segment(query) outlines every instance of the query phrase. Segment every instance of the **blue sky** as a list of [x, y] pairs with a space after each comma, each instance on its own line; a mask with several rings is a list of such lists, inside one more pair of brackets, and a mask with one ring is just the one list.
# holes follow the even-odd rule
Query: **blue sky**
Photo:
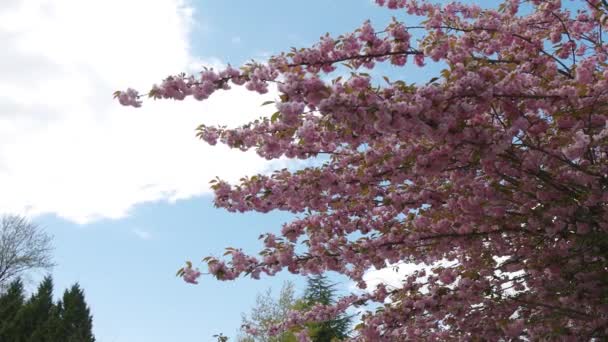
[[[256, 156], [212, 150], [194, 138], [193, 129], [209, 115], [219, 122], [238, 123], [266, 112], [258, 107], [264, 98], [238, 91], [211, 104], [187, 103], [149, 106], [139, 111], [120, 108], [109, 99], [112, 90], [132, 85], [144, 87], [170, 73], [204, 64], [232, 63], [236, 66], [252, 58], [260, 59], [293, 46], [308, 46], [326, 32], [337, 34], [350, 31], [369, 18], [380, 28], [396, 13], [377, 8], [370, 0], [248, 1], [194, 1], [160, 0], [154, 4], [144, 1], [95, 1], [97, 8], [78, 7], [78, 1], [17, 1], [0, 4], [0, 15], [15, 12], [15, 24], [0, 24], [0, 40], [13, 47], [14, 55], [0, 57], [0, 64], [14, 68], [42, 68], [41, 73], [62, 91], [49, 95], [48, 84], [32, 79], [27, 84], [11, 83], [14, 101], [0, 99], [0, 134], [0, 186], [9, 190], [0, 196], [0, 205], [29, 214], [54, 236], [56, 267], [53, 272], [58, 293], [76, 281], [84, 288], [94, 316], [94, 331], [99, 342], [211, 341], [214, 333], [236, 336], [242, 314], [252, 307], [256, 294], [271, 286], [277, 291], [285, 279], [295, 280], [301, 291], [303, 279], [286, 274], [257, 281], [242, 279], [232, 282], [219, 282], [204, 276], [197, 287], [185, 284], [173, 275], [186, 259], [197, 260], [206, 255], [220, 255], [227, 246], [240, 247], [253, 253], [259, 246], [257, 238], [263, 232], [276, 231], [291, 217], [285, 213], [259, 214], [232, 214], [213, 208], [206, 184], [215, 174], [234, 180], [243, 175], [285, 166], [257, 160]], [[391, 75], [414, 82], [430, 78], [427, 70], [407, 68]], [[49, 27], [55, 34], [47, 37], [42, 33]]]
[[[218, 175], [233, 182], [243, 176], [292, 165], [283, 161], [267, 162], [254, 154], [207, 146], [194, 138], [194, 128], [201, 123], [239, 125], [273, 110], [259, 105], [275, 95], [259, 96], [240, 89], [215, 95], [203, 104], [192, 101], [146, 103], [142, 109], [122, 108], [110, 97], [113, 91], [131, 86], [144, 89], [171, 73], [197, 69], [202, 65], [241, 64], [252, 58], [260, 60], [291, 47], [307, 47], [327, 32], [337, 35], [356, 28], [368, 18], [379, 28], [399, 13], [377, 8], [371, 0], [248, 1], [244, 0], [203, 1], [199, 0], [1, 0], [0, 5], [0, 75], [0, 211], [26, 214], [54, 235], [56, 267], [52, 270], [58, 294], [76, 281], [83, 286], [94, 317], [94, 331], [99, 342], [213, 341], [211, 335], [221, 332], [234, 337], [239, 327], [241, 314], [252, 308], [256, 294], [271, 286], [277, 291], [285, 279], [295, 280], [302, 291], [303, 279], [286, 274], [257, 281], [245, 279], [225, 283], [204, 276], [198, 286], [187, 285], [174, 275], [187, 259], [196, 261], [207, 255], [220, 255], [226, 246], [239, 247], [254, 253], [260, 246], [257, 238], [262, 232], [276, 231], [291, 217], [285, 213], [257, 214], [231, 214], [213, 207], [207, 182]], [[438, 65], [419, 70], [410, 66], [397, 70], [379, 69], [409, 82], [423, 82], [435, 75]], [[390, 271], [382, 271], [369, 281], [391, 278]]]
[[[77, 280], [83, 286], [94, 316], [95, 331], [99, 341], [207, 341], [213, 333], [222, 332], [233, 335], [240, 323], [240, 314], [252, 306], [256, 293], [270, 286], [278, 288], [286, 277], [268, 278], [258, 281], [245, 279], [234, 282], [219, 282], [209, 278], [202, 278], [199, 286], [187, 285], [175, 277], [175, 270], [187, 259], [197, 259], [205, 253], [220, 255], [224, 246], [241, 246], [251, 251], [256, 250], [258, 233], [278, 228], [287, 215], [228, 214], [213, 207], [208, 195], [171, 204], [161, 202], [137, 206], [128, 217], [118, 220], [103, 220], [91, 224], [77, 225], [48, 215], [35, 220], [55, 234], [57, 268], [53, 272], [58, 290]], [[150, 237], [142, 239], [133, 229], [149, 232]]]
[[[201, 123], [244, 123], [270, 109], [258, 107], [266, 98], [236, 90], [229, 95], [220, 95], [206, 103], [151, 103], [138, 110], [120, 107], [110, 99], [112, 91], [130, 86], [145, 88], [168, 74], [195, 69], [202, 64], [240, 64], [252, 58], [260, 59], [289, 48], [308, 46], [328, 31], [334, 35], [350, 31], [369, 18], [380, 28], [396, 13], [377, 8], [370, 0], [297, 1], [249, 1], [109, 0], [86, 2], [74, 0], [7, 0], [0, 3], [0, 41], [8, 52], [0, 58], [0, 87], [6, 96], [0, 98], [0, 202], [2, 210], [27, 214], [54, 235], [56, 267], [52, 270], [58, 293], [76, 281], [83, 286], [94, 317], [94, 330], [99, 342], [212, 341], [211, 335], [221, 332], [234, 337], [240, 324], [240, 315], [252, 307], [256, 294], [271, 286], [278, 291], [284, 279], [294, 280], [302, 290], [302, 279], [287, 274], [255, 281], [244, 279], [226, 283], [203, 277], [199, 286], [187, 285], [174, 276], [185, 260], [197, 260], [206, 255], [220, 255], [225, 247], [233, 245], [254, 253], [260, 245], [257, 239], [260, 233], [277, 230], [291, 217], [285, 213], [257, 214], [231, 214], [213, 207], [207, 184], [216, 174], [233, 181], [244, 175], [286, 166], [285, 162], [269, 163], [253, 155], [209, 147], [194, 138], [194, 128]], [[413, 82], [427, 77], [429, 72], [408, 68], [394, 75]]]

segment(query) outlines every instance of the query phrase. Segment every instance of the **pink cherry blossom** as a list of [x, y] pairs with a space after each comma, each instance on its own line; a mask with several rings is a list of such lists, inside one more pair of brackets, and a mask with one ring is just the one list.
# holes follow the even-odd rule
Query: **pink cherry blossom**
[[[336, 37], [325, 35], [316, 45], [275, 55], [267, 61], [218, 71], [208, 69], [197, 75], [173, 74], [149, 91], [151, 99], [202, 100], [236, 85], [263, 94], [271, 84], [278, 84], [277, 113], [237, 128], [199, 126], [197, 135], [212, 146], [218, 142], [241, 150], [255, 150], [263, 159], [324, 157], [299, 170], [282, 169], [269, 174], [252, 175], [233, 185], [220, 179], [212, 180], [216, 206], [234, 212], [279, 210], [295, 214], [295, 219], [284, 224], [279, 235], [263, 234], [260, 254], [253, 256], [234, 248], [227, 249], [225, 258], [205, 257], [210, 274], [220, 280], [274, 275], [283, 270], [303, 275], [334, 271], [347, 277], [365, 291], [343, 297], [333, 305], [318, 305], [305, 312], [294, 312], [270, 330], [274, 333], [324, 320], [369, 303], [382, 309], [363, 311], [352, 341], [537, 340], [608, 340], [608, 110], [608, 46], [605, 41], [608, 4], [599, 0], [583, 1], [575, 12], [558, 0], [508, 1], [489, 9], [470, 4], [407, 0], [376, 0], [377, 4], [395, 12], [396, 17], [417, 16], [422, 20], [402, 22], [396, 19], [383, 28], [375, 28], [369, 20], [352, 32]], [[376, 81], [378, 66], [404, 67], [411, 57], [418, 68], [437, 61], [446, 67], [427, 81], [412, 85], [404, 68], [403, 79]], [[369, 286], [363, 277], [369, 270], [402, 263], [430, 265], [404, 276], [400, 287]], [[143, 103], [135, 90], [115, 93], [120, 104], [137, 107]], [[179, 275], [193, 284], [201, 273], [189, 264]], [[346, 64], [352, 75], [332, 78]], [[307, 340], [304, 331], [297, 338]]]

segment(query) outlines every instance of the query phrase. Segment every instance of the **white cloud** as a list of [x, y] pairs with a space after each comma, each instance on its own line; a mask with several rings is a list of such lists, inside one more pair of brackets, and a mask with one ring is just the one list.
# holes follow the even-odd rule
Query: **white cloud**
[[453, 267], [457, 263], [454, 261], [441, 260], [430, 265], [422, 263], [419, 264], [400, 262], [381, 269], [377, 269], [373, 268], [369, 270], [364, 274], [363, 278], [367, 286], [367, 290], [372, 290], [382, 283], [390, 287], [397, 288], [401, 288], [407, 277], [411, 275], [416, 271], [425, 270], [427, 274], [432, 273], [432, 269], [438, 267]]
[[375, 289], [378, 285], [382, 283], [388, 286], [397, 288], [401, 288], [406, 277], [412, 274], [416, 271], [421, 270], [428, 266], [424, 264], [398, 263], [388, 267], [380, 269], [374, 269], [369, 270], [364, 274], [363, 278], [366, 283], [369, 290]]
[[152, 237], [152, 233], [148, 231], [138, 228], [136, 228], [131, 231], [137, 236], [137, 237], [143, 240], [150, 240]]
[[[267, 170], [270, 164], [254, 154], [231, 151], [222, 146], [210, 147], [194, 137], [194, 128], [200, 123], [237, 125], [266, 113], [270, 109], [259, 106], [266, 98], [239, 89], [218, 94], [205, 102], [147, 102], [139, 109], [121, 107], [112, 98], [112, 91], [130, 86], [144, 90], [167, 75], [205, 64], [194, 56], [189, 45], [189, 28], [193, 25], [192, 10], [182, 0], [18, 0], [3, 0], [0, 4], [0, 43], [3, 51], [0, 57], [0, 205], [2, 211], [25, 212], [30, 214], [53, 213], [76, 222], [85, 223], [100, 218], [120, 218], [136, 204], [150, 201], [183, 199], [209, 192], [208, 181], [217, 175], [233, 181], [244, 175]], [[218, 60], [207, 60], [212, 64], [218, 64]]]

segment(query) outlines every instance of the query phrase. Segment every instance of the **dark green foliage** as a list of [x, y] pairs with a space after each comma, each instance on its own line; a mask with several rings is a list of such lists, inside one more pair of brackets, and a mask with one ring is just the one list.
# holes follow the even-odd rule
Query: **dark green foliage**
[[307, 287], [305, 291], [303, 299], [307, 304], [311, 305], [318, 304], [329, 305], [334, 303], [335, 292], [333, 284], [329, 284], [328, 279], [322, 275], [318, 275], [313, 277], [309, 277], [307, 280]]
[[92, 318], [85, 302], [83, 292], [77, 284], [64, 293], [63, 300], [53, 303], [53, 282], [51, 277], [45, 277], [35, 293], [26, 301], [24, 299], [23, 286], [20, 280], [12, 282], [7, 290], [0, 295], [0, 342], [95, 342], [92, 332]]
[[17, 279], [12, 282], [0, 297], [0, 341], [9, 341], [9, 336], [13, 335], [14, 327], [14, 318], [19, 310], [21, 309], [24, 304], [25, 299], [23, 285], [21, 280]]
[[[307, 325], [310, 338], [316, 342], [326, 342], [346, 339], [350, 328], [351, 320], [350, 316], [343, 315], [335, 319], [323, 322], [311, 323]], [[301, 309], [308, 309], [317, 304], [328, 305], [334, 304], [336, 295], [334, 288], [336, 284], [330, 284], [328, 278], [322, 275], [308, 278], [308, 284], [301, 302]]]
[[53, 280], [49, 277], [45, 277], [39, 286], [37, 291], [17, 313], [14, 322], [15, 334], [13, 338], [15, 342], [24, 342], [37, 341], [44, 342], [48, 341], [45, 335], [48, 335], [48, 330], [53, 328], [49, 326], [52, 314], [56, 314], [53, 309], [54, 305], [53, 300]]
[[90, 342], [95, 341], [92, 332], [92, 319], [89, 308], [87, 306], [84, 299], [84, 293], [77, 283], [71, 289], [64, 292], [63, 299], [63, 308], [61, 316], [61, 328], [66, 342]]

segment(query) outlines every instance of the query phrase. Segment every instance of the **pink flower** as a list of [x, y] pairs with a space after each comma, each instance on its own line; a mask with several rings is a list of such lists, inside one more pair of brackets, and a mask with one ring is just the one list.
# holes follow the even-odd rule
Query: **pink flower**
[[[308, 322], [328, 320], [352, 308], [363, 311], [353, 339], [358, 341], [427, 340], [433, 341], [478, 339], [492, 341], [515, 339], [542, 340], [590, 336], [602, 340], [608, 321], [605, 244], [608, 227], [606, 175], [608, 171], [607, 127], [608, 49], [597, 32], [606, 29], [599, 0], [592, 0], [571, 12], [562, 2], [533, 0], [519, 13], [520, 0], [508, 0], [498, 9], [465, 3], [409, 0], [376, 0], [378, 4], [421, 18], [422, 26], [395, 20], [377, 31], [368, 20], [353, 32], [338, 36], [325, 35], [314, 45], [282, 53], [265, 62], [191, 75], [170, 75], [148, 93], [153, 99], [206, 100], [217, 91], [240, 85], [253, 92], [266, 93], [270, 84], [277, 84], [276, 112], [237, 128], [199, 126], [197, 135], [211, 145], [219, 143], [243, 151], [252, 150], [265, 159], [318, 158], [301, 165], [243, 178], [234, 184], [218, 179], [213, 181], [214, 205], [232, 212], [286, 212], [294, 214], [279, 233], [267, 235], [259, 254], [251, 256], [238, 249], [228, 249], [225, 259], [208, 258], [209, 272], [221, 280], [277, 274], [283, 270], [304, 275], [335, 271], [363, 290], [339, 299], [334, 305], [317, 305], [288, 315], [287, 320], [269, 329], [272, 334], [303, 326]], [[404, 66], [410, 54], [419, 68], [425, 66], [425, 57], [440, 63], [442, 71], [429, 71], [426, 80], [409, 79], [409, 69], [395, 69]], [[394, 284], [370, 286], [375, 270], [402, 263], [419, 266], [393, 274]], [[121, 105], [141, 106], [136, 90], [115, 93]], [[190, 265], [183, 271], [184, 280], [195, 284], [201, 273]], [[326, 74], [342, 70], [343, 63], [353, 74], [344, 78]], [[385, 65], [393, 69], [391, 79], [381, 80], [379, 73]], [[361, 68], [373, 69], [368, 76]], [[377, 305], [381, 310], [364, 311]], [[308, 339], [304, 331], [297, 338]]]
[[185, 282], [193, 284], [198, 284], [198, 283], [197, 279], [200, 277], [201, 273], [198, 269], [194, 269], [190, 267], [187, 267], [183, 268], [183, 276], [182, 276]]
[[140, 107], [142, 103], [142, 102], [139, 98], [138, 92], [132, 88], [128, 88], [126, 91], [122, 92], [116, 92], [114, 96], [118, 98], [120, 104], [126, 106]]

